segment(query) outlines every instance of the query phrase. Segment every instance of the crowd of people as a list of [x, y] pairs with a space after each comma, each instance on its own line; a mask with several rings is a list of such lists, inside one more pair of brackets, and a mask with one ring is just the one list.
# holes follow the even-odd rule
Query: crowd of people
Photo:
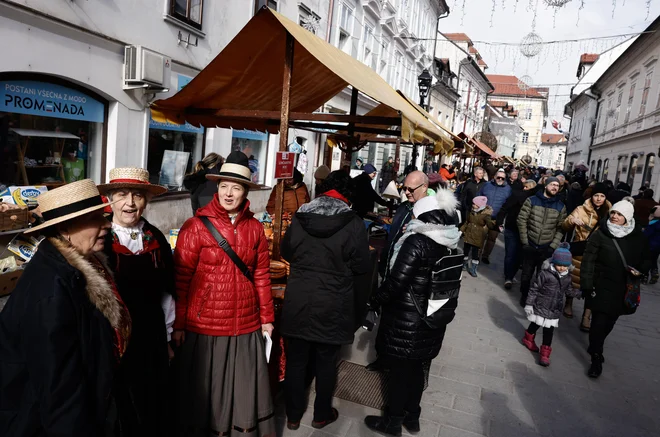
[[[627, 185], [589, 181], [579, 172], [567, 175], [535, 169], [498, 168], [490, 163], [465, 174], [458, 163], [440, 165], [428, 159], [422, 171], [410, 171], [400, 182], [400, 205], [379, 195], [397, 177], [390, 158], [379, 179], [376, 166], [357, 160], [361, 173], [353, 179], [345, 169], [333, 171], [323, 165], [316, 170], [313, 200], [300, 172], [285, 183], [284, 210], [294, 217], [281, 243], [281, 257], [291, 264], [281, 318], [277, 327], [271, 290], [269, 246], [262, 226], [251, 210], [248, 192], [255, 187], [248, 157], [237, 150], [226, 158], [207, 156], [186, 179], [192, 194], [193, 216], [183, 224], [173, 253], [165, 236], [142, 216], [152, 199], [167, 189], [150, 183], [146, 169], [114, 168], [106, 185], [82, 180], [48, 191], [38, 198], [43, 223], [28, 230], [45, 236], [0, 316], [0, 435], [20, 437], [54, 435], [89, 436], [206, 435], [275, 435], [274, 411], [266, 352], [268, 340], [277, 328], [286, 342], [286, 377], [283, 385], [288, 429], [297, 430], [307, 407], [306, 390], [314, 378], [316, 386], [312, 427], [321, 429], [337, 420], [339, 413], [332, 405], [340, 347], [352, 343], [363, 316], [356, 304], [356, 279], [373, 269], [367, 232], [363, 220], [379, 204], [396, 210], [378, 263], [379, 283], [369, 297], [365, 316], [377, 315], [376, 359], [366, 370], [390, 372], [387, 408], [381, 416], [366, 416], [366, 427], [390, 435], [420, 432], [421, 400], [432, 360], [439, 354], [448, 325], [453, 320], [458, 304], [463, 270], [476, 278], [481, 264], [488, 265], [500, 232], [505, 234], [504, 289], [511, 290], [520, 269], [520, 304], [529, 323], [521, 344], [540, 355], [539, 364], [549, 366], [553, 334], [561, 317], [573, 317], [573, 298], [586, 299], [580, 329], [589, 332], [590, 377], [602, 374], [604, 342], [621, 315], [634, 313], [639, 301], [639, 281], [657, 282], [660, 241], [660, 211], [647, 187], [634, 199]], [[542, 328], [542, 345], [539, 349], [534, 336]], [[275, 210], [273, 194], [266, 210]]]

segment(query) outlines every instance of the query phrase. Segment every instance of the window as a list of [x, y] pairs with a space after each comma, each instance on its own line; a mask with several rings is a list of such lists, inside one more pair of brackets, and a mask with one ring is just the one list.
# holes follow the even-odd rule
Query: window
[[320, 16], [313, 12], [308, 7], [301, 3], [299, 6], [299, 24], [300, 26], [314, 34], [319, 30]]
[[651, 83], [654, 71], [650, 69], [647, 73], [645, 80], [640, 109], [639, 115], [640, 117], [644, 115], [646, 110], [646, 107], [648, 99], [648, 95], [650, 91]]
[[603, 173], [603, 177], [602, 179], [603, 181], [608, 180], [609, 168], [609, 159], [606, 159], [604, 162]]
[[522, 135], [522, 143], [528, 143], [529, 138], [529, 134], [528, 132], [524, 132]]
[[599, 159], [597, 163], [596, 178], [597, 182], [598, 181], [602, 180], [600, 179], [602, 166], [602, 160]]
[[598, 112], [596, 120], [597, 120], [596, 131], [596, 135], [600, 133], [601, 128], [602, 124], [603, 113], [605, 112], [603, 106], [601, 105], [603, 104], [599, 105]]
[[344, 3], [340, 3], [339, 26], [339, 41], [338, 48], [352, 56], [352, 43], [353, 21], [353, 9]]
[[590, 170], [590, 174], [588, 175], [593, 176], [594, 176], [594, 168], [596, 163], [595, 159], [594, 161], [591, 161]]
[[530, 108], [526, 110], [525, 120], [531, 120], [533, 112], [531, 108]]
[[619, 183], [621, 174], [622, 172], [622, 165], [624, 157], [619, 157], [617, 161], [617, 166], [616, 175], [614, 183], [615, 186]]
[[170, 15], [196, 28], [201, 29], [202, 25], [203, 0], [170, 0]]
[[650, 186], [651, 185], [651, 181], [653, 174], [655, 158], [654, 154], [649, 154], [647, 157], [642, 183], [642, 185]]
[[363, 34], [363, 39], [362, 43], [363, 47], [362, 62], [371, 67], [375, 69], [375, 60], [376, 56], [373, 52], [374, 48], [374, 38], [373, 34], [374, 28], [369, 23], [365, 23]]
[[387, 82], [391, 84], [392, 80], [392, 70], [389, 65], [391, 57], [390, 50], [390, 45], [389, 41], [384, 40], [382, 44], [382, 48], [380, 66], [380, 74]]
[[398, 51], [396, 51], [395, 58], [395, 75], [394, 80], [392, 85], [396, 89], [401, 89], [402, 79], [403, 59], [403, 55]]
[[263, 6], [267, 6], [272, 9], [277, 11], [278, 10], [277, 5], [277, 0], [255, 0], [254, 3], [254, 12], [255, 16], [256, 14]]
[[624, 125], [625, 125], [629, 122], [630, 118], [630, 114], [632, 109], [632, 105], [634, 100], [634, 94], [636, 86], [636, 82], [633, 82], [630, 87], [629, 94], [629, 96], [626, 110], [626, 114], [624, 120]]
[[252, 182], [259, 184], [265, 184], [265, 166], [267, 158], [268, 135], [260, 132], [245, 130], [232, 130], [231, 151], [242, 151], [249, 159], [249, 165], [252, 172], [251, 176]]
[[613, 118], [613, 114], [614, 112], [612, 108], [612, 99], [609, 99], [607, 105], [607, 110], [605, 114], [605, 122], [604, 131], [605, 133], [608, 129], [609, 125], [609, 118]]
[[617, 100], [617, 105], [615, 110], [614, 117], [613, 127], [616, 127], [618, 120], [620, 112], [620, 108], [622, 103], [623, 93], [623, 89], [621, 92], [620, 90]]
[[628, 171], [627, 181], [626, 181], [628, 185], [633, 186], [636, 173], [636, 171], [638, 159], [637, 155], [632, 155], [630, 162], [630, 165]]

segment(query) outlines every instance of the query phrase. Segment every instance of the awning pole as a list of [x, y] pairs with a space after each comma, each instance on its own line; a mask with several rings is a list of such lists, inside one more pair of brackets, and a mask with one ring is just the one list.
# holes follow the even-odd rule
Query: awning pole
[[[290, 110], [290, 93], [294, 54], [294, 38], [287, 31], [285, 56], [283, 72], [283, 83], [280, 122], [279, 151], [286, 151], [288, 143], [288, 130]], [[276, 260], [280, 260], [280, 246], [282, 230], [282, 219], [284, 195], [284, 180], [279, 179], [276, 186], [276, 197], [272, 255], [272, 259]]]
[[[349, 115], [353, 116], [357, 115], [357, 108], [358, 102], [359, 92], [357, 88], [353, 87], [351, 96], [350, 111]], [[349, 167], [353, 165], [352, 159], [353, 145], [350, 139], [347, 143], [347, 149], [345, 153], [347, 155], [347, 159]], [[354, 136], [354, 131], [355, 123], [349, 123], [347, 131], [348, 135], [352, 140]]]
[[395, 157], [395, 163], [394, 168], [395, 174], [398, 178], [398, 174], [400, 169], [400, 157], [401, 145], [401, 141], [399, 137], [396, 138]]

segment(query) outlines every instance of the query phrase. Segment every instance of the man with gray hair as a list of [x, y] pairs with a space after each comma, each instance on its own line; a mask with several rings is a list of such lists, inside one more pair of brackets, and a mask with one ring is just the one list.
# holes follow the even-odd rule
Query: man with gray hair
[[473, 177], [466, 182], [461, 192], [460, 198], [461, 216], [461, 220], [464, 221], [472, 208], [472, 202], [486, 182], [484, 179], [484, 169], [481, 167], [475, 167], [473, 171]]
[[[494, 179], [483, 186], [478, 194], [487, 198], [487, 205], [492, 208], [492, 219], [495, 221], [500, 210], [506, 201], [511, 195], [512, 190], [506, 181], [506, 174], [504, 170], [500, 168], [496, 172]], [[485, 264], [490, 264], [489, 257], [496, 243], [499, 233], [499, 228], [488, 230], [488, 237], [482, 253], [481, 261]]]

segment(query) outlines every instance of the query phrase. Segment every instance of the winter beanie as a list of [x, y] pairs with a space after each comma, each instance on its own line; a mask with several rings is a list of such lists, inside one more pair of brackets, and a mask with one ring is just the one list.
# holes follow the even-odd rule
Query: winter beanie
[[320, 165], [314, 174], [315, 179], [324, 180], [328, 177], [331, 172], [329, 168], [325, 165]]
[[377, 169], [371, 164], [366, 164], [363, 169], [364, 173], [370, 174], [378, 172], [377, 171]]
[[559, 246], [553, 253], [551, 262], [556, 265], [563, 266], [570, 266], [572, 263], [572, 255], [569, 249], [570, 247], [569, 243], [563, 242]]
[[604, 183], [600, 182], [598, 183], [597, 183], [593, 186], [591, 195], [600, 194], [607, 195], [609, 191], [607, 186]]
[[472, 202], [476, 205], [481, 209], [483, 209], [487, 204], [488, 199], [484, 196], [476, 196], [478, 197], [474, 197]]
[[625, 217], [627, 224], [631, 223], [634, 215], [634, 207], [629, 201], [625, 200], [620, 201], [615, 203], [610, 210], [609, 212], [616, 211]]
[[553, 176], [551, 176], [546, 179], [545, 184], [546, 186], [550, 184], [551, 183], [555, 182], [561, 185], [561, 184], [558, 178]]

